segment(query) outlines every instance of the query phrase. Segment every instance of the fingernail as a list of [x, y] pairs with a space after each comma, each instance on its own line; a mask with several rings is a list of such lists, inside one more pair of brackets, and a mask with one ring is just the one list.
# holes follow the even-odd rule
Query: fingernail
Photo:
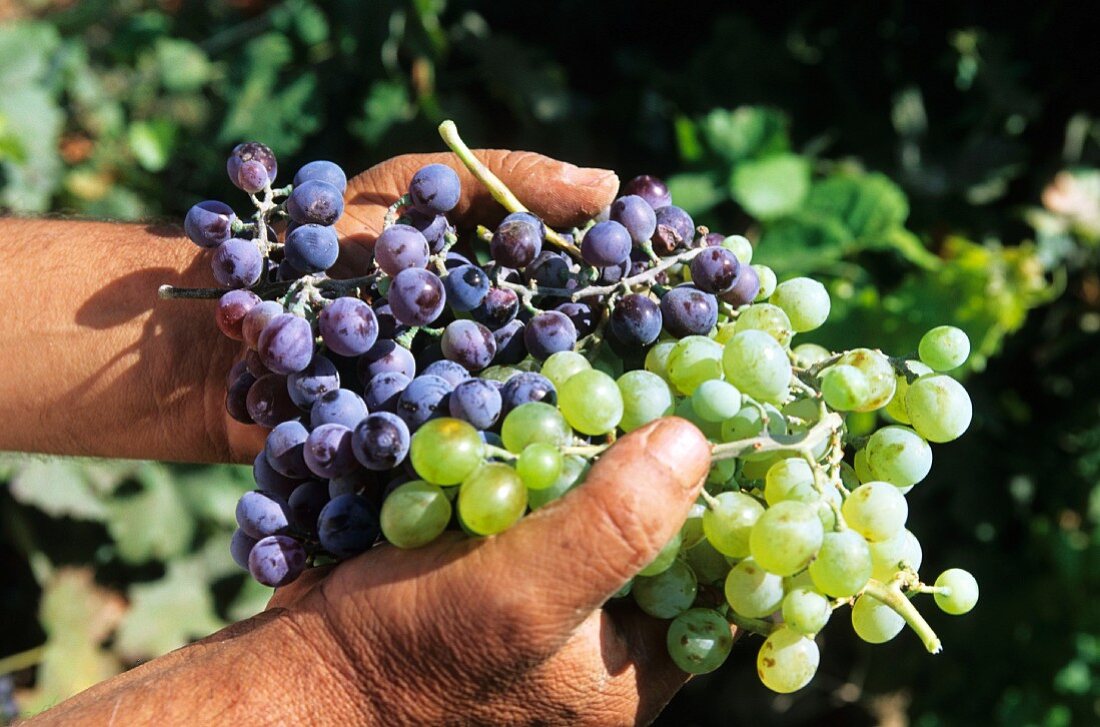
[[708, 471], [710, 462], [710, 446], [705, 437], [697, 427], [684, 419], [676, 417], [669, 417], [659, 420], [646, 434], [646, 453], [679, 475], [678, 479], [684, 490], [694, 490]]
[[599, 168], [578, 167], [571, 165], [563, 165], [561, 173], [562, 181], [572, 186], [607, 187], [613, 183], [616, 189], [618, 188], [618, 177], [613, 171]]

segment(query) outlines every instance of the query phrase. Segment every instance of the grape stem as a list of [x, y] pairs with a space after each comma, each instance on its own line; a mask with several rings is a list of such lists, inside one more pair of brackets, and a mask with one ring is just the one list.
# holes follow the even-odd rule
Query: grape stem
[[942, 644], [932, 628], [898, 586], [894, 584], [888, 585], [873, 579], [865, 586], [863, 593], [872, 597], [890, 607], [901, 616], [916, 633], [929, 653], [936, 654], [942, 650]]
[[407, 193], [400, 197], [392, 204], [388, 207], [384, 217], [383, 230], [387, 230], [395, 224], [397, 219], [397, 212], [402, 208], [411, 204], [411, 196]]
[[713, 447], [711, 453], [712, 462], [740, 457], [747, 452], [760, 453], [783, 451], [795, 451], [801, 453], [811, 453], [818, 444], [828, 439], [843, 426], [843, 418], [834, 412], [824, 417], [800, 438], [789, 442], [780, 441], [767, 434], [755, 437], [718, 444]]
[[503, 448], [487, 444], [485, 446], [485, 451], [487, 456], [503, 459], [510, 461], [514, 461], [518, 460], [519, 455], [511, 452]]
[[[328, 279], [303, 278], [302, 280], [309, 280], [314, 287], [323, 292], [342, 295], [360, 288], [369, 287], [382, 276], [378, 273], [373, 273], [368, 275], [346, 279]], [[218, 299], [229, 290], [222, 288], [184, 288], [165, 284], [158, 289], [158, 297], [162, 299]], [[263, 283], [253, 287], [251, 291], [263, 299], [271, 299], [286, 294], [297, 281], [278, 281], [280, 282]]]
[[742, 616], [736, 613], [732, 609], [728, 609], [724, 617], [739, 629], [760, 635], [766, 637], [772, 633], [776, 628], [776, 624], [760, 619], [750, 618]]
[[[438, 128], [440, 135], [449, 148], [453, 151], [472, 174], [487, 188], [494, 199], [512, 213], [529, 211], [506, 185], [483, 163], [477, 158], [461, 138], [453, 121], [445, 120]], [[555, 231], [546, 226], [545, 239], [580, 260], [580, 250]]]

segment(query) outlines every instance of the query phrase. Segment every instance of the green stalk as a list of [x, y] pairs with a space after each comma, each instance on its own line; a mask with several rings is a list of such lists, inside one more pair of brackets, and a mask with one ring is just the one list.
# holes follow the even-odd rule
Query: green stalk
[[897, 612], [916, 633], [929, 653], [936, 654], [942, 650], [942, 644], [932, 628], [902, 591], [895, 586], [888, 586], [879, 581], [873, 579], [868, 582], [863, 592], [887, 605]]

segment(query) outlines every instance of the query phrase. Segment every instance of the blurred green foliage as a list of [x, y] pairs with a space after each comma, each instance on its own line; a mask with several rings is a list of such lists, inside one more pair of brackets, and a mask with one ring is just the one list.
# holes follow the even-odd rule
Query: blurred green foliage
[[[1074, 725], [1100, 722], [1100, 279], [1100, 132], [1094, 98], [1096, 55], [1088, 7], [1058, 1], [994, 14], [976, 2], [940, 7], [895, 3], [845, 8], [817, 0], [797, 5], [659, 4], [566, 0], [552, 5], [463, 0], [160, 2], [91, 0], [70, 4], [37, 0], [0, 25], [0, 207], [17, 212], [72, 212], [119, 219], [182, 215], [200, 197], [234, 198], [223, 170], [225, 151], [240, 140], [259, 139], [275, 148], [285, 175], [311, 158], [332, 158], [353, 172], [399, 152], [440, 150], [435, 124], [452, 117], [473, 145], [532, 149], [587, 165], [668, 175], [677, 202], [712, 230], [749, 235], [756, 257], [783, 276], [812, 273], [829, 284], [835, 314], [811, 339], [839, 348], [870, 341], [896, 355], [913, 350], [923, 329], [950, 321], [971, 334], [975, 424], [964, 440], [938, 449], [933, 474], [910, 496], [911, 520], [925, 545], [929, 574], [951, 563], [973, 570], [984, 589], [978, 609], [964, 620], [932, 615], [948, 651], [933, 660], [906, 634], [885, 647], [867, 647], [836, 624], [823, 635], [823, 665], [812, 686], [792, 699], [764, 693], [751, 673], [754, 647], [747, 638], [720, 673], [693, 680], [660, 719], [668, 725], [874, 723], [902, 720], [921, 725]], [[32, 712], [102, 678], [256, 611], [267, 595], [236, 572], [226, 550], [235, 499], [250, 484], [246, 469], [12, 458], [0, 462], [0, 561], [11, 575], [0, 592], [7, 628], [0, 636], [0, 664], [15, 671], [21, 708]]]

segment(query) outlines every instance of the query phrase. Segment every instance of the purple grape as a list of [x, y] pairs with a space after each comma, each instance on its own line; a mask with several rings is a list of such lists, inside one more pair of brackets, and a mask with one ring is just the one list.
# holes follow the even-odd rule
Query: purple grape
[[[339, 242], [337, 234], [333, 228], [319, 224], [303, 224], [297, 227], [286, 236], [285, 255], [285, 262], [292, 266], [294, 270], [306, 273], [318, 273], [326, 270], [332, 266], [338, 258]], [[302, 277], [300, 273], [294, 277]]]
[[370, 548], [380, 535], [380, 524], [377, 510], [361, 495], [348, 494], [336, 497], [324, 506], [318, 519], [317, 532], [322, 547], [337, 558], [348, 558]]
[[469, 379], [470, 375], [466, 368], [460, 364], [451, 360], [443, 358], [434, 361], [422, 370], [422, 375], [438, 376], [446, 381], [452, 389], [463, 381]]
[[625, 195], [615, 200], [610, 207], [609, 219], [619, 223], [625, 228], [634, 243], [640, 245], [651, 239], [656, 230], [656, 217], [653, 206], [639, 195]]
[[577, 341], [577, 331], [572, 321], [563, 313], [556, 311], [545, 311], [535, 315], [526, 326], [524, 333], [525, 344], [528, 351], [533, 357], [539, 360], [544, 360], [554, 353], [567, 350], [572, 350]]
[[541, 252], [543, 235], [539, 226], [524, 218], [506, 218], [497, 228], [492, 237], [490, 244], [490, 252], [494, 260], [502, 265], [512, 268], [522, 268], [529, 264]]
[[594, 331], [598, 320], [596, 311], [592, 305], [583, 301], [569, 301], [556, 306], [554, 310], [563, 313], [573, 322], [578, 338], [584, 337]]
[[446, 247], [448, 234], [454, 234], [454, 228], [443, 214], [431, 215], [425, 215], [413, 209], [406, 216], [408, 223], [420, 231], [428, 242], [429, 250], [434, 254], [439, 253]]
[[511, 377], [503, 386], [501, 390], [503, 409], [505, 415], [517, 406], [527, 403], [540, 401], [552, 405], [557, 404], [557, 394], [556, 389], [550, 380], [540, 374], [529, 372], [522, 372]]
[[443, 353], [446, 358], [459, 364], [470, 371], [478, 371], [488, 366], [497, 352], [497, 345], [493, 332], [483, 325], [469, 320], [456, 320], [446, 327], [440, 341]]
[[739, 274], [732, 288], [719, 296], [721, 300], [735, 307], [739, 307], [753, 302], [759, 293], [760, 287], [759, 277], [755, 269], [750, 265], [740, 265]]
[[633, 195], [641, 197], [655, 210], [671, 204], [671, 197], [667, 185], [660, 178], [650, 175], [641, 175], [632, 179], [624, 186], [622, 191], [624, 196]]
[[258, 353], [252, 349], [248, 349], [245, 353], [244, 361], [248, 371], [254, 375], [257, 379], [268, 374], [272, 373], [262, 362]]
[[481, 305], [490, 289], [490, 283], [488, 275], [482, 269], [470, 264], [466, 264], [454, 268], [443, 278], [448, 304], [453, 310], [463, 312], [472, 310]]
[[249, 570], [249, 554], [258, 541], [247, 534], [238, 528], [234, 532], [231, 538], [230, 545], [230, 552], [234, 562], [244, 570]]
[[631, 236], [626, 227], [616, 221], [609, 220], [595, 225], [587, 231], [581, 243], [581, 253], [585, 262], [595, 267], [619, 266], [628, 260], [632, 246]]
[[405, 458], [408, 452], [410, 443], [410, 431], [404, 420], [389, 412], [375, 412], [362, 421], [353, 433], [352, 448], [354, 456], [367, 469], [373, 471], [388, 471], [400, 464]]
[[430, 254], [428, 241], [418, 229], [409, 225], [401, 224], [394, 224], [382, 232], [376, 240], [374, 248], [375, 260], [382, 271], [392, 277], [402, 270], [409, 268], [426, 268]]
[[662, 328], [662, 318], [661, 307], [648, 296], [640, 294], [628, 294], [619, 300], [610, 317], [608, 324], [612, 334], [623, 344], [633, 347], [646, 347], [658, 338]]
[[336, 367], [331, 360], [319, 354], [315, 354], [309, 365], [301, 371], [290, 374], [287, 378], [288, 392], [295, 404], [303, 409], [310, 409], [317, 399], [325, 393], [340, 388], [340, 377]]
[[216, 248], [211, 259], [211, 266], [215, 280], [222, 286], [233, 288], [250, 287], [259, 281], [263, 268], [263, 256], [254, 241], [231, 237]]
[[237, 503], [236, 510], [236, 520], [241, 530], [251, 537], [258, 539], [279, 533], [289, 525], [286, 503], [282, 498], [267, 492], [257, 490], [244, 493]]
[[718, 311], [716, 297], [690, 285], [681, 285], [667, 292], [661, 300], [660, 307], [665, 328], [675, 337], [680, 338], [690, 335], [707, 335], [716, 324]]
[[255, 459], [253, 465], [253, 477], [259, 489], [284, 499], [288, 497], [301, 480], [283, 475], [273, 469], [267, 459], [266, 450], [262, 450]]
[[708, 247], [691, 260], [690, 267], [692, 282], [698, 288], [708, 293], [721, 294], [730, 291], [736, 284], [742, 267], [733, 252], [723, 247]]
[[248, 290], [238, 289], [229, 291], [223, 295], [219, 300], [215, 316], [215, 320], [218, 327], [226, 336], [234, 340], [243, 340], [243, 321], [248, 312], [261, 303], [261, 299], [254, 293]]
[[451, 270], [462, 265], [472, 265], [473, 263], [470, 259], [463, 255], [452, 250], [447, 252], [444, 263], [445, 269]]
[[396, 320], [403, 324], [411, 326], [425, 326], [436, 320], [442, 312], [446, 302], [446, 296], [442, 281], [433, 273], [421, 268], [409, 268], [399, 272], [392, 280], [388, 295], [388, 301]]
[[414, 431], [423, 423], [441, 414], [440, 408], [445, 408], [447, 394], [454, 388], [447, 380], [435, 375], [422, 375], [413, 379], [399, 397], [396, 414], [408, 425], [409, 430]]
[[448, 166], [436, 163], [427, 165], [416, 172], [410, 182], [409, 193], [413, 207], [424, 214], [440, 214], [448, 212], [456, 206], [461, 196], [461, 185], [457, 173]]
[[316, 480], [307, 480], [294, 489], [288, 500], [288, 508], [291, 522], [298, 528], [310, 534], [315, 534], [319, 515], [324, 506], [330, 500], [328, 483]]
[[314, 180], [326, 182], [337, 188], [342, 195], [346, 192], [347, 184], [347, 179], [342, 167], [330, 161], [316, 160], [303, 165], [294, 176], [293, 185], [297, 187], [308, 181]]
[[544, 250], [524, 269], [528, 279], [545, 288], [569, 289], [576, 286], [576, 281], [572, 279], [569, 261], [561, 254], [551, 251]]
[[268, 435], [265, 444], [264, 451], [267, 461], [276, 472], [288, 478], [303, 479], [311, 474], [304, 458], [304, 446], [310, 434], [306, 427], [296, 420], [279, 423]]
[[307, 367], [312, 359], [314, 350], [314, 338], [311, 326], [304, 318], [288, 313], [284, 313], [271, 319], [260, 334], [257, 349], [265, 366], [275, 373], [288, 374], [303, 370]]
[[242, 359], [235, 362], [227, 373], [225, 378], [226, 388], [230, 387], [235, 380], [242, 374], [247, 372], [249, 373], [247, 364], [245, 360]]
[[303, 572], [306, 562], [306, 555], [303, 545], [298, 541], [288, 536], [276, 535], [261, 539], [252, 549], [249, 556], [249, 572], [255, 580], [263, 585], [276, 588], [285, 586], [291, 583]]
[[318, 317], [318, 328], [323, 341], [329, 349], [342, 356], [356, 356], [366, 353], [374, 346], [378, 333], [377, 321], [371, 307], [357, 298], [344, 296], [334, 300], [324, 308]]
[[369, 411], [375, 412], [382, 411], [394, 412], [400, 395], [412, 380], [402, 372], [386, 371], [376, 375], [367, 382], [364, 392], [364, 399]]
[[411, 379], [416, 375], [416, 361], [412, 353], [406, 348], [390, 340], [381, 339], [373, 347], [360, 357], [358, 365], [358, 371], [360, 380], [364, 385], [375, 376], [384, 372], [395, 372], [400, 373]]
[[254, 161], [262, 165], [267, 174], [267, 182], [273, 182], [277, 174], [277, 161], [275, 155], [269, 147], [259, 142], [247, 142], [238, 145], [232, 150], [227, 160], [227, 172], [231, 182], [239, 188], [249, 191], [241, 183], [240, 175], [242, 168], [247, 162]]
[[256, 423], [263, 427], [272, 428], [285, 421], [297, 418], [302, 414], [288, 394], [286, 377], [273, 373], [259, 377], [249, 390], [246, 399], [248, 413]]
[[631, 264], [628, 260], [624, 260], [621, 264], [600, 268], [600, 273], [597, 282], [602, 285], [608, 285], [617, 283], [629, 274]]
[[354, 392], [344, 388], [340, 388], [326, 393], [319, 397], [313, 405], [310, 412], [310, 425], [315, 428], [327, 423], [334, 423], [341, 424], [350, 429], [354, 429], [369, 413], [366, 405], [360, 396]]
[[344, 205], [342, 193], [338, 188], [327, 182], [318, 180], [309, 180], [295, 187], [285, 202], [287, 212], [291, 219], [300, 224], [314, 223], [321, 225], [330, 225], [336, 222], [343, 213]]
[[[347, 475], [330, 479], [328, 485], [328, 493], [330, 500], [343, 494], [357, 494], [362, 493], [366, 490], [373, 490], [378, 489], [377, 473], [363, 468], [358, 468]], [[354, 448], [354, 433], [353, 435], [353, 450]]]
[[499, 364], [512, 364], [520, 362], [526, 357], [527, 353], [524, 337], [525, 324], [518, 320], [513, 320], [492, 332], [496, 343], [496, 354], [492, 362]]
[[679, 207], [669, 205], [656, 209], [656, 215], [657, 227], [652, 239], [653, 248], [658, 255], [670, 255], [678, 248], [691, 246], [696, 232], [694, 222], [688, 213]]
[[279, 282], [290, 282], [304, 277], [307, 273], [299, 270], [287, 260], [285, 259], [278, 263], [276, 269], [275, 280]]
[[283, 306], [276, 301], [264, 301], [253, 307], [242, 320], [242, 335], [246, 344], [255, 351], [258, 347], [260, 335], [269, 322], [277, 316], [284, 313]]
[[321, 478], [328, 478], [348, 474], [358, 466], [351, 448], [351, 429], [341, 424], [333, 423], [325, 423], [316, 427], [309, 434], [304, 447], [304, 459], [309, 471]]
[[248, 393], [257, 379], [247, 368], [237, 375], [227, 388], [226, 403], [226, 410], [233, 419], [244, 424], [252, 424], [254, 421], [248, 410], [247, 399]]
[[232, 234], [231, 229], [236, 216], [231, 208], [223, 202], [212, 200], [207, 200], [198, 203], [191, 207], [185, 216], [184, 229], [187, 236], [193, 243], [202, 248], [215, 248], [230, 238]]
[[254, 159], [245, 162], [240, 166], [237, 177], [237, 186], [246, 192], [253, 194], [261, 191], [272, 181], [269, 176], [266, 167], [259, 161]]
[[703, 238], [704, 244], [708, 247], [716, 247], [721, 246], [725, 239], [725, 236], [720, 233], [712, 232], [708, 232]]
[[502, 406], [502, 397], [498, 388], [486, 380], [471, 378], [459, 384], [451, 393], [448, 403], [449, 412], [451, 416], [468, 422], [477, 429], [482, 430], [492, 427], [500, 417]]
[[506, 324], [515, 318], [519, 309], [519, 297], [515, 292], [504, 288], [491, 288], [481, 305], [472, 311], [473, 318], [493, 330]]

